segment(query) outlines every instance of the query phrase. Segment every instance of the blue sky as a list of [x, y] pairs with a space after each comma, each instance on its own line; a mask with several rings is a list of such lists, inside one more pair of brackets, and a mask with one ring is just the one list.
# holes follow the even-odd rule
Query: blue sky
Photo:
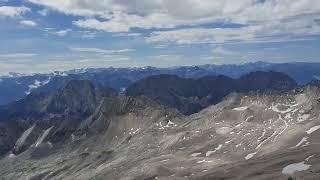
[[282, 62], [320, 62], [319, 54], [320, 44], [320, 1], [308, 0], [214, 0], [82, 0], [0, 0], [0, 74], [11, 72], [29, 73], [92, 67], [128, 67], [151, 66], [162, 67], [184, 65], [241, 63], [257, 61]]

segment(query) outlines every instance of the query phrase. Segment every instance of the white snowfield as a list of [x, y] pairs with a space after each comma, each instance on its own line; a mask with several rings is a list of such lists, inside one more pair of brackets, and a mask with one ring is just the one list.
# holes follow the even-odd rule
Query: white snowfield
[[156, 123], [156, 126], [160, 128], [157, 129], [164, 130], [166, 129], [164, 128], [173, 128], [178, 126], [178, 125], [170, 120], [169, 120], [166, 125], [163, 125], [162, 122]]
[[17, 141], [15, 145], [15, 150], [16, 148], [18, 149], [23, 145], [29, 136], [32, 132], [35, 127], [35, 125], [33, 125], [33, 126], [26, 130], [22, 135]]
[[214, 151], [208, 151], [206, 154], [207, 157], [216, 152], [222, 148], [222, 144], [219, 144], [218, 147], [216, 147]]
[[33, 82], [35, 83], [28, 86], [29, 87], [28, 91], [25, 92], [26, 96], [27, 95], [31, 94], [33, 90], [40, 88], [40, 87], [45, 85], [49, 83], [51, 79], [51, 77], [48, 78], [50, 79], [43, 81], [36, 80]]
[[191, 154], [192, 157], [196, 157], [202, 154], [203, 153], [195, 153]]
[[217, 128], [216, 133], [221, 135], [225, 135], [231, 132], [233, 129], [229, 127], [222, 127], [218, 129]]
[[320, 125], [316, 125], [318, 126], [315, 126], [311, 128], [307, 131], [306, 131], [308, 135], [309, 133], [309, 135], [316, 131], [320, 129]]
[[304, 164], [306, 163], [303, 161], [302, 162], [291, 164], [283, 168], [282, 173], [285, 174], [291, 175], [295, 173], [296, 172], [304, 171], [307, 170], [312, 166], [308, 164]]
[[245, 159], [248, 160], [254, 157], [255, 154], [256, 156], [257, 152], [253, 152], [255, 153], [251, 153], [246, 156]]
[[309, 119], [310, 118], [310, 114], [305, 114], [303, 115], [299, 114], [298, 117], [297, 121], [299, 122], [303, 122]]
[[233, 109], [233, 110], [238, 111], [243, 111], [248, 109], [248, 106], [244, 106], [242, 107], [238, 107]]
[[293, 147], [295, 148], [300, 146], [306, 142], [307, 142], [308, 138], [309, 137], [303, 137], [299, 143], [295, 146]]
[[[293, 107], [295, 107], [299, 105], [300, 104], [291, 104], [293, 105], [289, 104], [281, 104], [279, 103], [275, 105], [273, 104], [272, 103], [271, 109], [275, 112], [281, 113], [283, 114], [288, 113], [294, 110]], [[280, 111], [279, 106], [288, 107], [287, 109], [281, 110]]]
[[42, 135], [37, 141], [35, 145], [35, 147], [37, 147], [41, 144], [43, 143], [43, 142], [46, 138], [50, 132], [53, 127], [48, 128], [47, 131], [46, 129]]

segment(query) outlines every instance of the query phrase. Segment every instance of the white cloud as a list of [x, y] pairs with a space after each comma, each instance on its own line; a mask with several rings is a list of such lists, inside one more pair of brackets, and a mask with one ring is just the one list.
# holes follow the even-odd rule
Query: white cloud
[[[231, 41], [252, 41], [250, 42], [277, 40], [289, 40], [299, 38], [306, 35], [320, 35], [319, 22], [315, 20], [320, 18], [320, 1], [310, 0], [236, 0], [173, 0], [90, 0], [57, 0], [53, 1], [43, 0], [28, 0], [28, 1], [62, 13], [84, 17], [72, 23], [80, 28], [100, 30], [108, 32], [115, 32], [126, 33], [131, 32], [133, 28], [150, 29], [158, 29], [147, 40], [150, 42], [171, 42], [180, 44], [203, 43], [221, 43]], [[220, 23], [231, 24], [233, 23], [245, 25], [237, 28], [214, 28], [210, 29], [200, 28], [204, 24], [215, 24]], [[188, 27], [178, 30], [173, 28], [184, 25]], [[158, 30], [164, 28], [174, 29], [170, 31]]]
[[[133, 27], [149, 27], [152, 23], [153, 27], [160, 26], [170, 27], [181, 24], [186, 24], [186, 25], [217, 21], [226, 21], [238, 23], [243, 23], [284, 19], [301, 15], [319, 13], [320, 7], [320, 2], [312, 0], [267, 0], [263, 1], [253, 0], [240, 0], [236, 1], [232, 0], [200, 0], [156, 0], [152, 1], [148, 0], [123, 0], [119, 1], [113, 0], [94, 0], [90, 1], [84, 0], [57, 0], [53, 1], [41, 0], [28, 0], [31, 2], [42, 5], [55, 10], [68, 14], [83, 16], [97, 16], [104, 17], [109, 20], [108, 22], [113, 23], [118, 22], [124, 25], [128, 18], [132, 19], [134, 22], [129, 24]], [[146, 21], [143, 23], [141, 22], [141, 18]]]
[[294, 19], [288, 19], [285, 21], [270, 21], [260, 24], [247, 25], [247, 26], [235, 28], [188, 28], [176, 30], [160, 31], [152, 32], [150, 36], [146, 38], [146, 41], [150, 43], [172, 43], [183, 44], [206, 43], [213, 43], [220, 44], [224, 43], [247, 42], [272, 42], [287, 41], [303, 39], [308, 36], [319, 35], [320, 33], [320, 25], [315, 22], [312, 18], [306, 20], [304, 16], [302, 17], [297, 17]]
[[23, 6], [19, 7], [7, 6], [0, 6], [0, 17], [18, 17], [28, 12], [30, 12], [30, 8], [25, 7]]
[[[159, 55], [155, 55], [147, 57], [148, 58], [152, 60], [153, 61], [160, 62], [158, 61], [163, 62], [171, 63], [178, 62], [183, 62], [184, 59], [186, 59], [186, 57], [182, 55], [178, 54], [161, 54]], [[172, 65], [176, 65], [178, 64], [174, 64]]]
[[70, 48], [70, 50], [76, 52], [93, 53], [109, 54], [118, 53], [123, 53], [135, 51], [134, 49], [124, 49], [110, 50], [98, 48]]
[[108, 53], [109, 51], [104, 49], [98, 48], [70, 48], [71, 51], [79, 52], [94, 53]]
[[48, 27], [50, 28], [44, 28], [43, 31], [47, 32], [49, 34], [60, 36], [62, 37], [67, 35], [68, 33], [72, 32], [72, 29], [56, 30], [58, 29], [52, 28]]
[[74, 21], [73, 24], [79, 27], [88, 29], [92, 29], [101, 30], [109, 32], [128, 32], [129, 30], [129, 26], [121, 23], [115, 23], [117, 22], [112, 23], [108, 22], [102, 22], [95, 19], [85, 19], [87, 20], [82, 20]]
[[217, 55], [235, 55], [236, 53], [232, 51], [222, 48], [224, 47], [218, 46], [220, 47], [217, 47], [212, 50], [212, 54]]
[[43, 10], [39, 10], [38, 13], [42, 16], [47, 16], [49, 12], [49, 10], [47, 9], [41, 9]]
[[29, 20], [24, 20], [20, 21], [20, 24], [25, 26], [34, 27], [38, 25], [36, 22]]
[[80, 36], [85, 39], [92, 39], [97, 37], [97, 32], [91, 31], [80, 31], [81, 36], [80, 34]]
[[113, 34], [112, 37], [137, 37], [143, 35], [140, 33], [116, 33], [118, 34]]
[[70, 29], [64, 29], [66, 30], [61, 30], [53, 32], [50, 32], [55, 35], [59, 36], [63, 37], [61, 36], [66, 36], [66, 35], [73, 30]]
[[11, 58], [15, 59], [24, 58], [30, 58], [35, 56], [38, 54], [30, 53], [14, 53], [10, 54], [0, 54], [0, 58], [6, 58], [11, 59]]
[[158, 31], [154, 32], [148, 37], [146, 39], [147, 42], [152, 43], [164, 42], [169, 43], [185, 44], [200, 43], [223, 43], [227, 41], [238, 40], [248, 40], [253, 39], [255, 29], [249, 27], [244, 28], [192, 28], [176, 30], [166, 31]]
[[160, 44], [155, 46], [152, 48], [159, 49], [163, 49], [168, 47], [168, 45], [166, 44]]

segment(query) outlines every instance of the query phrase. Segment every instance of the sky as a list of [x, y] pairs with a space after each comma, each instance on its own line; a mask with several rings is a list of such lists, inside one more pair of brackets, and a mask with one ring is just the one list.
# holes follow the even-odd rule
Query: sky
[[117, 67], [133, 67], [152, 66], [161, 67], [212, 64], [239, 64], [258, 61], [264, 61], [276, 63], [287, 62], [320, 62], [320, 0], [314, 0], [0, 0], [0, 74], [11, 72], [30, 73], [39, 72], [43, 73], [57, 70], [62, 71], [76, 68]]

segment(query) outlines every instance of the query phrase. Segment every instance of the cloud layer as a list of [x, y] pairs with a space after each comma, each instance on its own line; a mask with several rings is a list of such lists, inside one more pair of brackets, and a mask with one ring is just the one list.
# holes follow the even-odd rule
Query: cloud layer
[[24, 6], [19, 7], [7, 6], [0, 6], [0, 17], [17, 17], [22, 15], [25, 14], [25, 13], [30, 11], [30, 8], [28, 8]]
[[37, 23], [31, 20], [24, 20], [20, 21], [20, 24], [26, 26], [33, 27], [37, 26]]
[[26, 70], [35, 71], [54, 69], [71, 69], [77, 67], [97, 67], [106, 65], [115, 66], [168, 66], [213, 63], [235, 63], [260, 60], [278, 62], [307, 61], [319, 61], [320, 56], [318, 52], [320, 35], [320, 0], [314, 0], [20, 0], [16, 1], [0, 0], [0, 29], [1, 33], [0, 56], [0, 71]]
[[[81, 28], [101, 30], [108, 32], [131, 32], [134, 28], [147, 29], [158, 29], [158, 31], [152, 33], [147, 39], [148, 42], [169, 42], [181, 44], [184, 43], [218, 43], [232, 41], [268, 41], [278, 39], [293, 39], [308, 35], [319, 35], [320, 31], [319, 25], [320, 7], [320, 1], [310, 0], [236, 0], [174, 0], [99, 0], [57, 0], [53, 1], [41, 0], [27, 0], [33, 3], [70, 15], [74, 15], [82, 17], [72, 23]], [[211, 25], [216, 23], [233, 24], [239, 24], [238, 28], [204, 28], [203, 25]]]

